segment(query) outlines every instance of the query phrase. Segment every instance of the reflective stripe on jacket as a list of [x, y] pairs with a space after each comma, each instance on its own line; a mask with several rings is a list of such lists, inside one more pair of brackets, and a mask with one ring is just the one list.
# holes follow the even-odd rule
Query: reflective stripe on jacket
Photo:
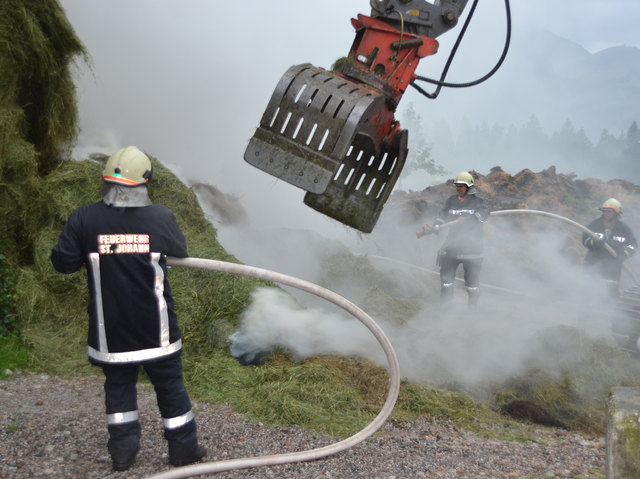
[[182, 345], [172, 294], [167, 277], [166, 256], [187, 257], [186, 242], [172, 212], [164, 206], [154, 204], [142, 207], [118, 208], [99, 202], [80, 208], [71, 214], [51, 255], [52, 265], [61, 273], [73, 273], [86, 264], [89, 293], [89, 311], [88, 353], [90, 361], [97, 364], [123, 364], [142, 363], [180, 353]]
[[461, 223], [453, 225], [448, 229], [448, 233], [442, 249], [452, 255], [477, 255], [481, 256], [483, 253], [483, 224], [489, 217], [489, 210], [484, 200], [476, 195], [473, 186], [461, 202], [458, 195], [452, 195], [446, 200], [441, 212], [440, 221], [447, 222], [462, 219]]

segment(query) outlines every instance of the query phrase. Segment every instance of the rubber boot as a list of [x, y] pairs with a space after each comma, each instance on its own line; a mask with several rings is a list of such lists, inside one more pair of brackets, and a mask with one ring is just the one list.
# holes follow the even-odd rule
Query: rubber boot
[[445, 283], [441, 285], [440, 303], [448, 303], [453, 299], [454, 291], [454, 287], [453, 283]]
[[198, 444], [197, 437], [197, 430], [195, 420], [192, 420], [180, 428], [172, 429], [165, 429], [165, 437], [168, 441], [169, 453], [169, 461], [172, 466], [179, 467], [199, 462], [205, 457], [207, 453], [206, 448]]
[[108, 426], [109, 436], [107, 447], [112, 459], [112, 466], [114, 471], [127, 471], [135, 462], [136, 456], [140, 448], [140, 443], [141, 429], [138, 421], [115, 426]]
[[473, 309], [477, 307], [478, 303], [479, 297], [480, 292], [478, 287], [467, 287], [468, 299], [468, 307], [469, 309]]

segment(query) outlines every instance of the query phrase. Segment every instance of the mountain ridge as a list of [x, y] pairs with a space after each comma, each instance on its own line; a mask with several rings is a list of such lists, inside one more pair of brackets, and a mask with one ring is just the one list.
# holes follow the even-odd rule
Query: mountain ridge
[[[456, 124], [462, 116], [475, 123], [501, 124], [506, 127], [513, 123], [517, 125], [524, 124], [531, 115], [536, 115], [547, 130], [558, 130], [568, 118], [579, 128], [583, 128], [594, 143], [605, 129], [615, 135], [626, 131], [632, 122], [640, 119], [640, 111], [635, 107], [640, 99], [640, 85], [636, 80], [640, 74], [640, 49], [632, 46], [615, 46], [593, 53], [576, 43], [539, 28], [514, 33], [509, 51], [503, 65], [494, 76], [480, 85], [462, 90], [448, 91], [437, 100], [426, 104], [422, 101], [416, 108], [424, 117]], [[460, 63], [478, 61], [463, 56], [455, 62]]]

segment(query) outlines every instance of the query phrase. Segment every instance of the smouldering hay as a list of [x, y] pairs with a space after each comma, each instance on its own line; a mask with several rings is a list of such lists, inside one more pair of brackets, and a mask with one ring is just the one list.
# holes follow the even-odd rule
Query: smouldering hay
[[[62, 162], [77, 134], [75, 90], [69, 69], [74, 58], [86, 58], [84, 48], [71, 28], [57, 0], [1, 0], [0, 5], [0, 186], [0, 236], [7, 241], [5, 254], [16, 271], [16, 314], [23, 335], [9, 345], [28, 345], [31, 369], [63, 375], [96, 374], [86, 361], [87, 305], [86, 274], [62, 275], [54, 272], [48, 256], [69, 214], [79, 206], [99, 200], [100, 177], [106, 154], [81, 162]], [[239, 314], [247, 307], [252, 289], [265, 283], [238, 275], [174, 268], [169, 272], [185, 342], [185, 377], [194, 400], [233, 404], [236, 409], [257, 420], [273, 425], [298, 425], [336, 436], [351, 435], [370, 422], [382, 406], [388, 393], [389, 379], [387, 371], [366, 361], [352, 358], [320, 357], [293, 364], [282, 351], [275, 354], [261, 367], [243, 367], [229, 355], [226, 337], [237, 325]], [[579, 361], [568, 362], [560, 379], [542, 374], [514, 379], [495, 396], [496, 400], [530, 397], [574, 418], [572, 424], [589, 430], [602, 423], [604, 389], [590, 378], [606, 378], [613, 385], [638, 385], [637, 369], [615, 356], [613, 351], [599, 345], [591, 345]], [[406, 275], [381, 275], [367, 260], [344, 253], [329, 258], [325, 285], [331, 289], [347, 282], [358, 287], [363, 300], [381, 315], [401, 321], [404, 316], [410, 316], [434, 290]], [[403, 381], [392, 420], [410, 420], [424, 414], [441, 418], [488, 437], [525, 437], [523, 429], [467, 396]], [[150, 188], [151, 199], [172, 209], [186, 235], [190, 256], [235, 261], [216, 240], [216, 231], [206, 219], [194, 194], [153, 158], [154, 180]], [[6, 358], [0, 346], [0, 360]]]
[[384, 273], [373, 265], [368, 257], [354, 255], [345, 248], [343, 250], [329, 254], [322, 258], [325, 272], [320, 284], [329, 289], [345, 295], [375, 318], [383, 318], [401, 323], [417, 314], [428, 303], [434, 303], [437, 299], [436, 290], [439, 294], [439, 286], [435, 286], [436, 279], [427, 272], [406, 270], [396, 271], [391, 270]]
[[[389, 385], [388, 371], [363, 360], [351, 358], [319, 357], [293, 364], [283, 351], [272, 355], [263, 366], [243, 367], [229, 353], [226, 337], [236, 328], [239, 315], [248, 305], [251, 291], [263, 282], [237, 275], [173, 267], [169, 272], [185, 342], [185, 377], [193, 399], [233, 404], [236, 409], [259, 421], [275, 425], [298, 425], [339, 437], [353, 434], [370, 422], [384, 405]], [[92, 160], [64, 163], [47, 177], [40, 195], [34, 199], [47, 214], [36, 238], [35, 265], [22, 268], [19, 278], [18, 315], [22, 324], [24, 340], [31, 348], [31, 368], [62, 375], [96, 373], [87, 364], [85, 355], [87, 294], [84, 273], [62, 275], [55, 272], [49, 262], [49, 253], [68, 214], [78, 206], [99, 199], [100, 176], [106, 156], [95, 156]], [[590, 375], [607, 376], [618, 384], [627, 384], [633, 368], [624, 370], [611, 350], [599, 345], [583, 349], [582, 363], [567, 362], [568, 382], [556, 385], [557, 377], [540, 381], [524, 376], [517, 382], [496, 387], [491, 392], [507, 390], [502, 399], [535, 397], [548, 411], [571, 411], [574, 421], [562, 420], [575, 428], [597, 431], [604, 411], [603, 391], [597, 391], [602, 402], [585, 403], [582, 396], [591, 384], [584, 381]], [[489, 437], [527, 438], [525, 430], [468, 395], [403, 382], [392, 420], [410, 420], [422, 415], [435, 416]], [[235, 261], [217, 242], [215, 229], [206, 220], [193, 193], [153, 158], [155, 181], [150, 193], [153, 200], [165, 204], [174, 211], [186, 236], [190, 254], [195, 257]], [[370, 293], [378, 288], [385, 294], [374, 294], [381, 308], [397, 309], [399, 303], [417, 301], [416, 292], [388, 282], [388, 276], [354, 257], [355, 271], [343, 271], [341, 281], [351, 281], [365, 270], [368, 280], [362, 291], [374, 303]], [[562, 352], [560, 345], [551, 342], [551, 351]], [[525, 384], [538, 389], [528, 397]], [[337, 264], [350, 264], [343, 255]], [[589, 366], [584, 372], [579, 365]]]
[[544, 357], [531, 357], [527, 363], [529, 367], [520, 375], [496, 386], [492, 402], [497, 409], [516, 400], [528, 401], [548, 411], [551, 416], [565, 424], [571, 429], [599, 433], [603, 433], [606, 422], [606, 401], [611, 388], [615, 386], [640, 386], [640, 366], [637, 359], [631, 357], [614, 346], [598, 339], [594, 340], [575, 328], [554, 328], [540, 338], [546, 347]]
[[387, 398], [390, 385], [390, 376], [386, 369], [375, 365], [368, 361], [356, 358], [325, 357], [315, 359], [321, 362], [335, 372], [336, 379], [358, 391], [360, 398], [360, 408], [370, 413], [378, 413], [383, 406]]
[[415, 298], [403, 298], [389, 294], [377, 287], [372, 287], [363, 299], [362, 306], [373, 318], [382, 318], [400, 324], [419, 313], [424, 305], [424, 300], [419, 300]]
[[481, 436], [493, 438], [507, 438], [515, 440], [531, 440], [526, 429], [514, 421], [505, 420], [484, 404], [474, 400], [468, 395], [439, 389], [424, 385], [403, 381], [398, 400], [398, 405], [394, 411], [393, 418], [400, 420], [411, 420], [417, 417], [426, 415], [440, 421], [448, 421], [466, 430], [472, 431]]

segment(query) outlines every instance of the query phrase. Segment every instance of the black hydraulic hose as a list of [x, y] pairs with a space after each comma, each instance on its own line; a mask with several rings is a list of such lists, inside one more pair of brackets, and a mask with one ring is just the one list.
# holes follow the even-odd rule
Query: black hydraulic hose
[[[506, 28], [505, 42], [501, 56], [495, 66], [484, 76], [474, 81], [462, 83], [450, 83], [444, 81], [457, 50], [459, 46], [477, 5], [477, 0], [475, 0], [473, 5], [462, 29], [451, 52], [441, 76], [440, 81], [417, 75], [410, 85], [423, 95], [431, 99], [435, 99], [438, 95], [442, 87], [457, 88], [464, 88], [477, 85], [485, 81], [495, 74], [501, 66], [506, 58], [509, 49], [511, 38], [511, 24], [512, 26], [510, 6], [509, 0], [505, 0]], [[436, 89], [433, 94], [427, 92], [414, 82], [418, 80], [437, 85]]]
[[399, 395], [400, 383], [400, 375], [398, 359], [390, 342], [382, 330], [373, 319], [357, 306], [338, 294], [313, 283], [280, 273], [251, 266], [214, 260], [195, 258], [179, 258], [167, 257], [167, 266], [194, 268], [238, 274], [287, 285], [311, 293], [337, 305], [358, 319], [373, 333], [385, 352], [389, 366], [390, 386], [386, 401], [376, 418], [367, 426], [357, 433], [343, 440], [324, 447], [303, 451], [256, 457], [252, 457], [202, 463], [173, 469], [151, 476], [147, 479], [180, 479], [201, 475], [233, 470], [315, 460], [335, 454], [354, 446], [369, 437], [381, 427], [390, 415]]

